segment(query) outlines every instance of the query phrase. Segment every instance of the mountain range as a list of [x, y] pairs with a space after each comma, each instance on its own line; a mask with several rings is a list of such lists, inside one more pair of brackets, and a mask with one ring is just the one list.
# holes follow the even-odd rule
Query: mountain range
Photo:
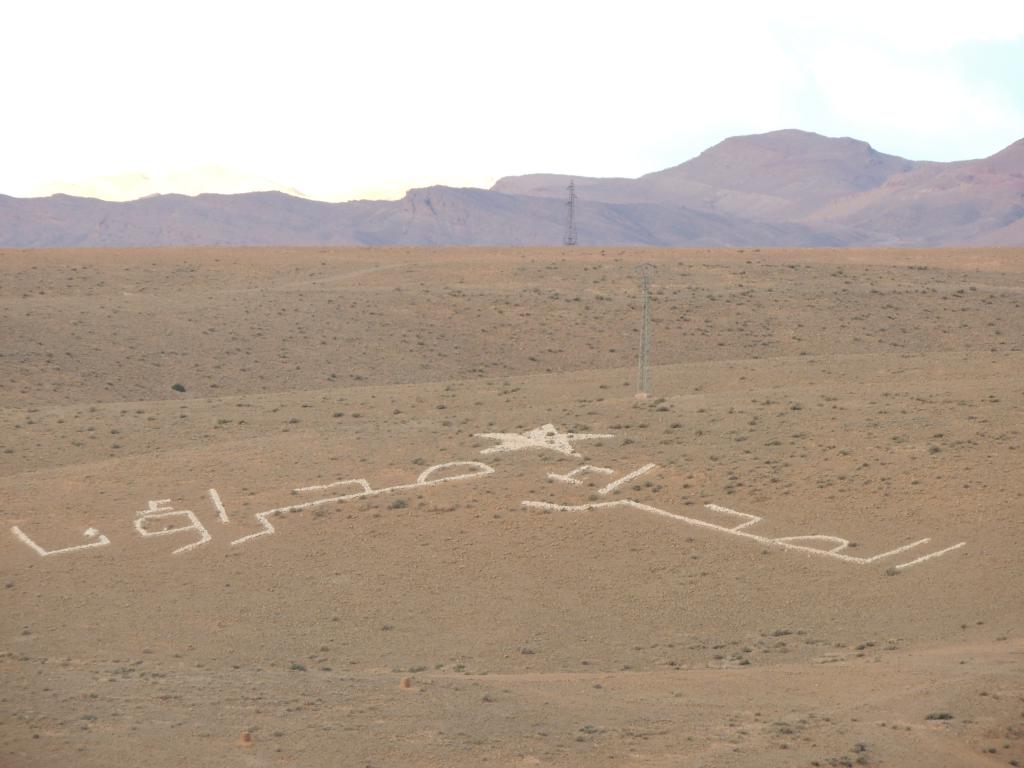
[[566, 221], [566, 187], [574, 180], [578, 197], [576, 213], [580, 245], [730, 246], [892, 246], [1024, 245], [1024, 138], [988, 158], [944, 163], [910, 160], [878, 152], [865, 142], [790, 129], [729, 138], [680, 165], [636, 178], [592, 178], [540, 173], [502, 178], [491, 189], [434, 187], [410, 190], [402, 200], [325, 203], [275, 191], [236, 194], [156, 195], [122, 203], [60, 194], [39, 198], [0, 197], [0, 247], [137, 247], [183, 245], [559, 245]]

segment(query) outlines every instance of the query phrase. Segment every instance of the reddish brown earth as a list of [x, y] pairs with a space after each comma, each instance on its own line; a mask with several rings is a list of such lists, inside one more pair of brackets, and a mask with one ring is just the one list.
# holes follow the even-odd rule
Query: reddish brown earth
[[[1024, 762], [1024, 477], [1021, 472], [1024, 390], [1024, 250], [535, 250], [394, 248], [0, 252], [0, 494], [0, 766], [478, 766], [482, 764], [574, 766], [1003, 766]], [[373, 490], [409, 485], [429, 466], [456, 461], [485, 462], [493, 473], [324, 504], [269, 519], [277, 533], [230, 544], [262, 529], [254, 514], [324, 497], [291, 489], [362, 477]], [[866, 558], [928, 537], [914, 552], [864, 565], [725, 533], [738, 521], [708, 503], [764, 518], [747, 530], [767, 540], [818, 533], [847, 539], [847, 555]], [[634, 398], [639, 315], [634, 266], [653, 262], [653, 397]], [[478, 433], [524, 433], [549, 422], [561, 430], [612, 435], [575, 442], [579, 457], [541, 449], [484, 454], [498, 442]], [[193, 512], [212, 540], [185, 552], [171, 553], [200, 539], [184, 517], [142, 516], [145, 539], [133, 524], [151, 500]], [[624, 499], [716, 526], [711, 528], [624, 505], [576, 511], [522, 506], [525, 499], [572, 506]], [[550, 478], [588, 464], [610, 468], [575, 486]], [[11, 532], [14, 526], [46, 550], [110, 543], [42, 557]], [[603, 496], [600, 487], [651, 462], [657, 467]], [[892, 566], [961, 542], [963, 547], [901, 570]], [[224, 501], [222, 523], [208, 490]]]

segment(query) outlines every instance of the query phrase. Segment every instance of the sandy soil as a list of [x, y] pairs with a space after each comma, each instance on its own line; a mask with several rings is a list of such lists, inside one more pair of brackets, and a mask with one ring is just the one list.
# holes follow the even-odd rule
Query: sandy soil
[[[1024, 250], [531, 250], [387, 248], [0, 252], [0, 766], [481, 766], [987, 766], [1024, 764]], [[635, 399], [639, 308], [634, 266], [653, 262], [653, 397]], [[562, 432], [610, 434], [571, 442], [577, 456], [546, 448], [482, 453], [502, 443], [479, 433], [523, 434], [549, 423]], [[257, 513], [360, 493], [265, 518]], [[601, 494], [602, 488], [649, 464], [654, 468]], [[927, 543], [872, 562], [859, 562], [927, 538]], [[897, 566], [964, 542], [962, 547], [904, 568]], [[606, 468], [561, 480], [584, 465]], [[326, 489], [293, 489], [363, 479]]]

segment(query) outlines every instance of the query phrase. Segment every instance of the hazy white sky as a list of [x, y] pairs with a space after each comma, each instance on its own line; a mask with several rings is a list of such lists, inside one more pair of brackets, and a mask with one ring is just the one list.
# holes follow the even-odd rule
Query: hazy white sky
[[677, 164], [730, 135], [792, 127], [864, 139], [880, 150], [915, 159], [949, 160], [985, 156], [1024, 136], [1024, 2], [1000, 0], [832, 3], [825, 0], [754, 2], [495, 1], [231, 2], [133, 2], [37, 0], [5, 4], [0, 34], [3, 110], [0, 114], [0, 193], [23, 196], [108, 175], [147, 174], [163, 192], [176, 185], [184, 191], [233, 191], [278, 183], [322, 200], [400, 196], [409, 187], [436, 184], [487, 186], [500, 176], [538, 171], [633, 176]]

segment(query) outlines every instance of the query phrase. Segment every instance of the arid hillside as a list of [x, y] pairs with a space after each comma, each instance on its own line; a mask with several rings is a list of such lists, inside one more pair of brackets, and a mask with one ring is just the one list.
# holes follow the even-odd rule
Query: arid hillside
[[[149, 766], [606, 766], [760, 768], [764, 766], [1006, 766], [1024, 763], [1024, 477], [1024, 251], [1017, 249], [534, 249], [390, 247], [0, 250], [0, 493], [0, 764], [5, 768]], [[635, 267], [652, 263], [652, 395], [635, 397], [640, 298]]]

